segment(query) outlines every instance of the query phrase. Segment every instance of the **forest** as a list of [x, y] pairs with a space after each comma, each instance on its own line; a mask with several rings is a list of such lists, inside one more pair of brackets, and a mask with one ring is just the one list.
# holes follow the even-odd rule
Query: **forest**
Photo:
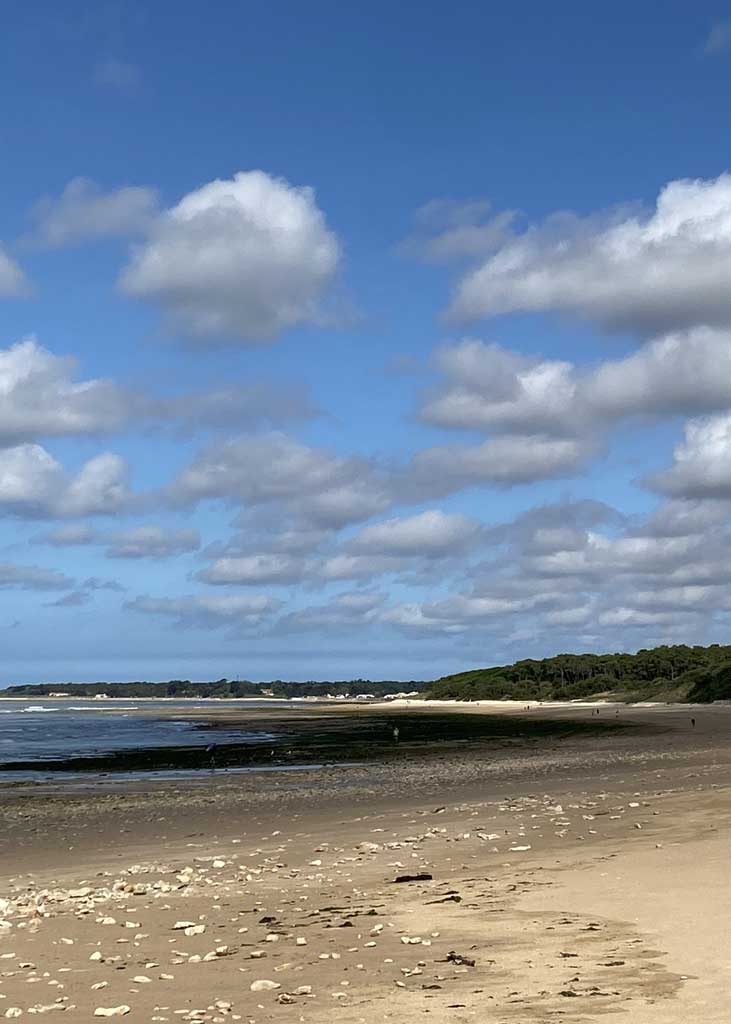
[[714, 645], [708, 646], [671, 645], [641, 650], [634, 654], [564, 654], [540, 660], [524, 659], [509, 665], [468, 671], [440, 678], [428, 686], [424, 696], [431, 699], [477, 700], [482, 699], [568, 700], [606, 696], [624, 700], [677, 700], [703, 703], [718, 700], [731, 700], [731, 646]]
[[254, 682], [246, 680], [230, 680], [224, 678], [210, 682], [193, 682], [189, 680], [171, 680], [167, 682], [138, 681], [119, 683], [98, 682], [90, 683], [62, 683], [13, 685], [0, 692], [7, 697], [38, 697], [61, 693], [79, 697], [94, 697], [98, 695], [119, 698], [155, 697], [160, 698], [257, 698], [324, 697], [328, 695], [353, 697], [364, 694], [380, 697], [396, 693], [420, 691], [428, 684], [423, 681], [400, 681], [357, 679], [350, 680], [294, 682], [277, 679], [269, 682]]

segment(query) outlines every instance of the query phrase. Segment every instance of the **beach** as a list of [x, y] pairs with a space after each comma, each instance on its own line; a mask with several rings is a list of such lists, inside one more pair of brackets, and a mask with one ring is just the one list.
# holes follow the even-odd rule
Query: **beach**
[[[727, 883], [727, 855], [731, 810], [731, 707], [532, 707], [525, 720], [586, 725], [560, 732], [539, 728], [516, 737], [449, 737], [431, 746], [408, 741], [414, 715], [428, 737], [431, 715], [519, 716], [519, 708], [413, 706], [312, 710], [319, 738], [322, 716], [337, 725], [383, 714], [402, 725], [406, 741], [372, 759], [347, 758], [318, 769], [295, 763], [285, 771], [210, 771], [124, 779], [109, 775], [4, 785], [0, 794], [0, 1019], [52, 1014], [73, 1022], [118, 1015], [134, 1021], [354, 1022], [595, 1021], [613, 1014], [636, 1022], [727, 1021], [731, 897]], [[209, 708], [195, 712], [207, 726], [232, 728], [242, 711]], [[244, 716], [273, 731], [289, 713], [260, 710]]]

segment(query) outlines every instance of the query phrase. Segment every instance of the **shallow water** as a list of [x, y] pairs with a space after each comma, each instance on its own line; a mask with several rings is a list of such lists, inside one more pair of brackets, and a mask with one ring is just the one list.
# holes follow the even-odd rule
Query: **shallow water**
[[[211, 742], [210, 734], [200, 730], [197, 722], [171, 717], [177, 709], [188, 712], [212, 706], [210, 702], [191, 700], [165, 701], [165, 717], [155, 718], [153, 704], [132, 699], [103, 701], [83, 700], [71, 702], [36, 699], [23, 701], [0, 698], [0, 772], [5, 772], [5, 778], [32, 778], [38, 775], [31, 767], [34, 762], [57, 761], [60, 769], [68, 759], [104, 756], [126, 751], [186, 747], [206, 748]], [[245, 744], [278, 739], [274, 733], [247, 733], [245, 729], [224, 730], [217, 731], [216, 744]], [[290, 706], [287, 701], [246, 701], [243, 709], [241, 701], [214, 701], [215, 706], [230, 705], [245, 712], [245, 707]], [[4, 766], [23, 762], [27, 770], [8, 772]], [[133, 714], [142, 707], [153, 713], [144, 715]], [[46, 763], [42, 775], [49, 770]]]

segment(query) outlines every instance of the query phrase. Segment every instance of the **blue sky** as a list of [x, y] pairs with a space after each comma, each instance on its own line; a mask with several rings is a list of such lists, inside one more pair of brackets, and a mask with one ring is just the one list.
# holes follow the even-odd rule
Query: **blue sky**
[[725, 642], [729, 613], [731, 473], [731, 193], [728, 97], [731, 84], [731, 9], [721, 4], [611, 5], [423, 5], [223, 4], [213, 13], [188, 3], [79, 3], [18, 5], [6, 16], [0, 61], [2, 174], [0, 197], [0, 621], [4, 655], [0, 682], [73, 679], [430, 677], [472, 666], [572, 650], [628, 650], [663, 642]]

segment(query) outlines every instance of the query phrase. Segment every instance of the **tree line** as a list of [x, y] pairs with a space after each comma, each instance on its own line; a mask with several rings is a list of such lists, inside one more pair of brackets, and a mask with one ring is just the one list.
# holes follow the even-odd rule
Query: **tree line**
[[420, 691], [429, 684], [423, 681], [407, 681], [355, 679], [350, 680], [294, 682], [277, 679], [269, 682], [221, 679], [209, 682], [195, 682], [177, 679], [164, 682], [132, 681], [121, 683], [96, 682], [92, 683], [62, 683], [13, 685], [0, 692], [7, 697], [38, 697], [49, 696], [53, 693], [62, 693], [77, 697], [93, 697], [105, 694], [110, 697], [207, 698], [246, 698], [267, 697], [284, 698], [297, 697], [354, 696], [365, 694], [380, 697], [402, 692]]
[[599, 696], [605, 694], [626, 699], [667, 699], [706, 702], [716, 700], [731, 700], [731, 646], [714, 645], [706, 646], [672, 645], [640, 650], [635, 654], [564, 654], [540, 660], [524, 659], [509, 665], [468, 671], [440, 678], [428, 686], [424, 696], [433, 699], [477, 700], [481, 699], [552, 700], [568, 700]]

